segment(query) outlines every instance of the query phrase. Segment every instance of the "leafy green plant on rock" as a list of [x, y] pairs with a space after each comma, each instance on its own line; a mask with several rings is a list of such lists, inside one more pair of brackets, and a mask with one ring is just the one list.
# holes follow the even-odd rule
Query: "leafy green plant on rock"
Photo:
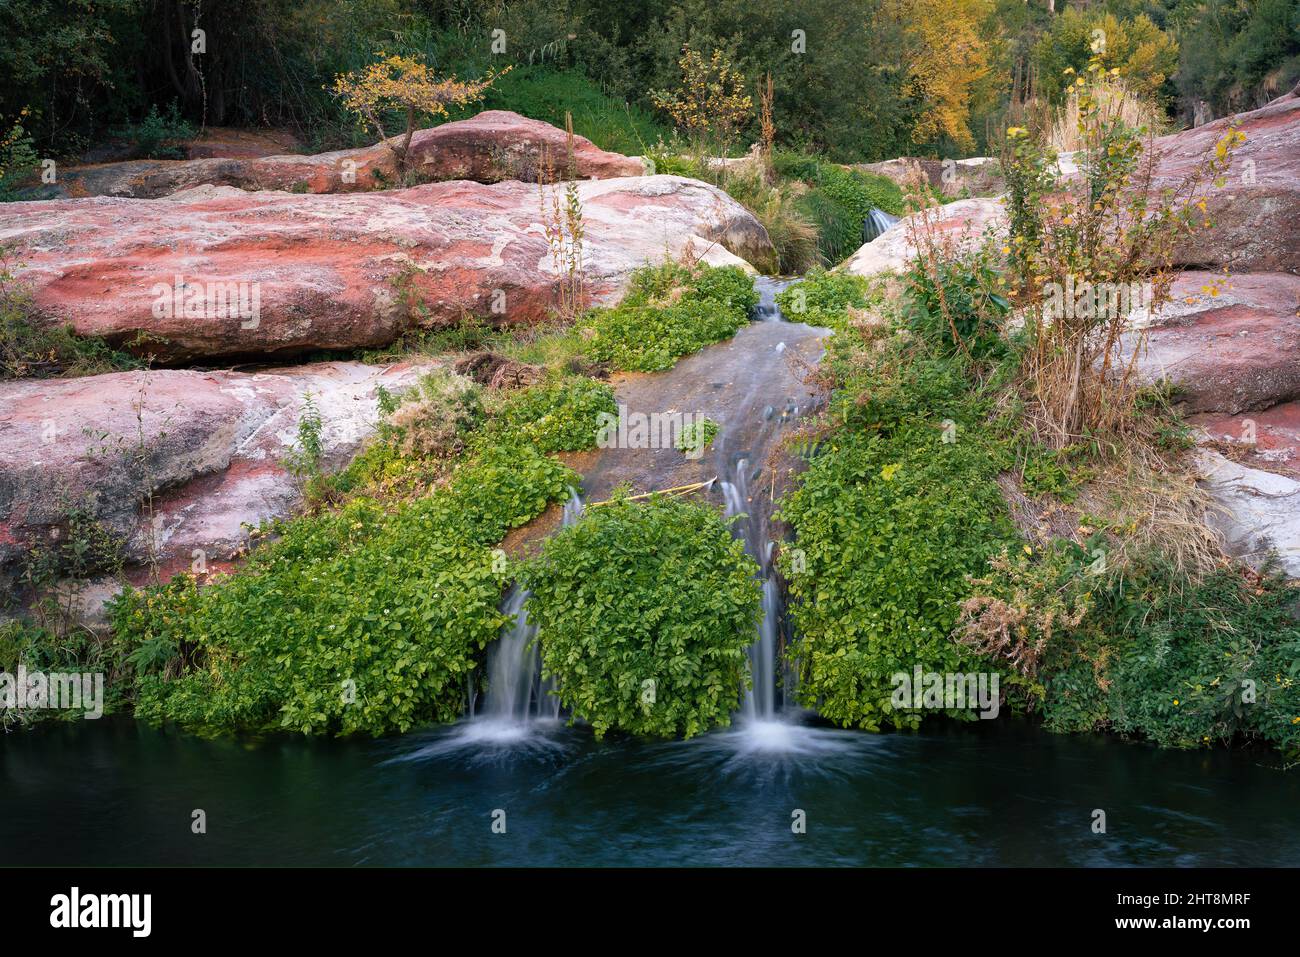
[[462, 712], [466, 679], [483, 648], [507, 621], [498, 608], [506, 573], [493, 550], [508, 530], [534, 518], [551, 503], [563, 500], [578, 477], [568, 468], [524, 446], [487, 453], [458, 470], [446, 487], [388, 513], [371, 499], [357, 498], [338, 511], [281, 524], [280, 538], [255, 552], [244, 570], [191, 596], [180, 586], [125, 593], [112, 605], [114, 631], [130, 656], [141, 657], [140, 649], [163, 635], [158, 616], [179, 615], [195, 666], [177, 678], [151, 668], [137, 674], [138, 716], [212, 731], [294, 729], [304, 733], [375, 734], [406, 730], [423, 722], [452, 720]]
[[919, 667], [928, 672], [963, 672], [989, 670], [974, 654], [948, 639], [969, 589], [966, 576], [982, 572], [990, 556], [1015, 536], [995, 483], [999, 457], [974, 436], [945, 445], [941, 429], [913, 421], [884, 434], [842, 431], [812, 462], [797, 488], [783, 500], [779, 514], [795, 531], [794, 545], [804, 560], [798, 570], [784, 559], [791, 603], [789, 613], [797, 634], [792, 653], [800, 668], [799, 699], [837, 724], [875, 730], [884, 726], [917, 727], [921, 715], [891, 708], [892, 675]]
[[758, 301], [751, 279], [738, 267], [688, 267], [669, 262], [659, 266], [645, 267], [634, 274], [628, 294], [616, 308], [591, 310], [584, 322], [589, 330], [588, 355], [594, 360], [611, 363], [617, 369], [633, 371], [660, 371], [671, 367], [682, 356], [731, 336], [748, 321], [749, 313]]
[[532, 591], [527, 612], [537, 627], [545, 673], [555, 676], [561, 703], [592, 726], [598, 738], [612, 730], [647, 736], [691, 736], [727, 723], [747, 679], [746, 649], [754, 639], [760, 599], [755, 566], [714, 508], [685, 501], [654, 498], [640, 502], [621, 500], [590, 510], [580, 523], [548, 539], [539, 558], [525, 569], [524, 582]]

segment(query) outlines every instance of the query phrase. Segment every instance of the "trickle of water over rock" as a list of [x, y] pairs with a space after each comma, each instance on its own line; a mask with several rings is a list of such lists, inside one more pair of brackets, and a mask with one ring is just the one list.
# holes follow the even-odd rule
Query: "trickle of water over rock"
[[798, 278], [781, 279], [771, 277], [761, 276], [755, 278], [754, 285], [759, 297], [759, 303], [754, 307], [753, 320], [763, 322], [775, 322], [784, 321], [784, 317], [776, 302], [776, 296], [789, 286], [799, 281]]
[[781, 590], [771, 565], [774, 546], [770, 541], [760, 545], [762, 525], [750, 511], [747, 476], [748, 460], [742, 457], [736, 461], [729, 480], [720, 483], [727, 517], [743, 516], [733, 525], [744, 544], [746, 552], [758, 562], [762, 579], [762, 615], [757, 627], [756, 638], [749, 651], [752, 686], [746, 693], [743, 714], [747, 722], [770, 722], [776, 718], [776, 664], [778, 639], [782, 610]]
[[865, 244], [878, 238], [884, 232], [899, 221], [899, 218], [874, 207], [863, 222], [862, 239]]
[[[480, 715], [471, 714], [471, 727], [466, 731], [469, 736], [478, 739], [488, 738], [505, 741], [526, 736], [531, 723], [539, 720], [553, 722], [560, 718], [559, 698], [553, 694], [553, 680], [541, 678], [540, 649], [536, 640], [537, 628], [529, 621], [525, 605], [531, 593], [517, 585], [507, 594], [501, 612], [513, 617], [513, 624], [506, 626], [498, 639], [489, 649], [487, 663], [489, 684], [483, 709]], [[584, 510], [582, 499], [574, 489], [563, 510], [563, 527], [573, 526], [581, 517]]]

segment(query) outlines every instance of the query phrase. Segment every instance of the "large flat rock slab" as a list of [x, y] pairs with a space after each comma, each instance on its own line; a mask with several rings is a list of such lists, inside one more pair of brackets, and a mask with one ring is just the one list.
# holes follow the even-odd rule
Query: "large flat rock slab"
[[1207, 516], [1208, 523], [1221, 533], [1228, 553], [1258, 569], [1275, 557], [1281, 570], [1291, 578], [1300, 578], [1300, 481], [1290, 476], [1254, 468], [1232, 460], [1213, 450], [1201, 448], [1196, 455], [1202, 484], [1209, 492], [1216, 506]]
[[[949, 203], [929, 211], [937, 240], [951, 243], [953, 249], [958, 252], [976, 248], [988, 235], [1004, 236], [1007, 228], [1006, 210], [1000, 199], [974, 198]], [[885, 272], [906, 270], [916, 253], [911, 237], [916, 218], [925, 214], [915, 213], [901, 219], [875, 239], [865, 244], [839, 268], [857, 275], [870, 276]]]
[[[172, 364], [217, 356], [259, 356], [383, 346], [414, 327], [439, 327], [475, 317], [494, 324], [539, 322], [554, 308], [559, 271], [544, 221], [551, 190], [513, 180], [492, 185], [455, 181], [381, 192], [305, 195], [201, 187], [161, 201], [104, 198], [9, 204], [0, 211], [0, 242], [14, 244], [20, 278], [31, 285], [36, 305], [54, 321], [68, 322], [82, 335], [98, 336]], [[714, 265], [770, 260], [773, 248], [765, 230], [749, 211], [713, 186], [683, 177], [656, 176], [584, 181], [577, 185], [583, 216], [582, 268], [594, 303], [615, 300], [635, 267], [690, 253]]]
[[[103, 196], [130, 198], [160, 198], [201, 185], [230, 186], [245, 190], [274, 190], [316, 193], [369, 191], [397, 184], [401, 178], [394, 148], [400, 137], [361, 148], [306, 155], [287, 153], [266, 156], [259, 152], [262, 142], [247, 135], [216, 137], [193, 144], [191, 160], [137, 160], [69, 168], [60, 172], [57, 183], [29, 189], [31, 199], [79, 198]], [[490, 183], [513, 178], [536, 182], [539, 173], [551, 179], [566, 176], [568, 163], [566, 131], [509, 111], [491, 110], [466, 119], [414, 132], [407, 171], [420, 182], [466, 179]], [[610, 178], [642, 175], [644, 167], [640, 160], [603, 150], [582, 136], [573, 137], [573, 168], [576, 178]]]
[[[0, 581], [12, 580], [31, 543], [59, 534], [69, 508], [83, 508], [124, 547], [128, 564], [144, 564], [152, 555], [166, 572], [190, 568], [198, 549], [214, 571], [247, 541], [247, 526], [293, 514], [300, 505], [300, 487], [282, 463], [294, 445], [308, 392], [322, 419], [323, 468], [342, 466], [372, 434], [378, 419], [378, 387], [394, 392], [414, 383], [429, 366], [417, 362], [377, 367], [353, 362], [330, 362], [259, 372], [164, 370], [118, 373], [76, 379], [0, 382], [0, 522]], [[152, 494], [152, 516], [143, 504]]]
[[1177, 264], [1189, 268], [1223, 268], [1300, 273], [1300, 244], [1295, 240], [1300, 226], [1300, 98], [1294, 90], [1259, 109], [1232, 116], [1155, 140], [1155, 148], [1161, 156], [1155, 170], [1155, 188], [1176, 187], [1209, 155], [1232, 126], [1247, 136], [1245, 143], [1234, 151], [1221, 188], [1206, 187], [1208, 228], [1197, 229], [1177, 249]]
[[1274, 472], [1300, 480], [1300, 400], [1279, 404], [1263, 411], [1234, 415], [1206, 413], [1190, 417], [1189, 422], [1201, 432], [1205, 441], [1222, 451], [1234, 460], [1255, 469]]
[[[1300, 277], [1284, 273], [1250, 273], [1230, 277], [1193, 271], [1179, 274], [1172, 287], [1172, 301], [1164, 307], [1145, 331], [1145, 349], [1138, 355], [1137, 372], [1148, 381], [1168, 380], [1175, 384], [1187, 411], [1233, 414], [1262, 409], [1300, 396]], [[1130, 336], [1130, 343], [1136, 342], [1136, 332]]]

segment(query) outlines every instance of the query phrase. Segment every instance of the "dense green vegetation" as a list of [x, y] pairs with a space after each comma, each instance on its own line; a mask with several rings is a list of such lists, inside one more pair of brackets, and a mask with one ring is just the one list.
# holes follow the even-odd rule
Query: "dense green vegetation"
[[[444, 370], [432, 373], [403, 395], [380, 394], [383, 420], [376, 440], [336, 476], [316, 472], [310, 416], [305, 416], [293, 457], [316, 511], [260, 530], [261, 544], [237, 573], [201, 587], [187, 574], [141, 590], [127, 588], [112, 606], [114, 672], [141, 718], [210, 731], [293, 729], [304, 733], [377, 734], [461, 716], [468, 686], [480, 679], [483, 648], [508, 621], [498, 608], [504, 587], [518, 571], [497, 548], [506, 534], [567, 497], [581, 477], [551, 456], [594, 447], [602, 415], [617, 411], [608, 384], [563, 370], [573, 355], [567, 345], [557, 350], [566, 362], [548, 368], [540, 383], [513, 391], [489, 390]], [[738, 695], [752, 623], [751, 578], [717, 513], [674, 503], [603, 508], [570, 543], [599, 531], [603, 543], [615, 518], [629, 535], [681, 537], [681, 551], [660, 550], [661, 572], [689, 574], [710, 602], [678, 605], [665, 632], [695, 649], [716, 643], [717, 668], [693, 684], [684, 652], [662, 662], [660, 705], [641, 724], [592, 704], [593, 725], [659, 734], [694, 733], [723, 721]], [[755, 299], [751, 281], [741, 270], [667, 264], [639, 270], [622, 308], [636, 309], [649, 325], [638, 332], [627, 326], [618, 355], [634, 368], [661, 361], [662, 343], [648, 329], [675, 329], [669, 361], [735, 331]], [[704, 574], [720, 556], [731, 556], [738, 571]], [[576, 679], [561, 692], [595, 701]], [[662, 318], [686, 302], [694, 311]], [[553, 578], [548, 595], [564, 587]], [[601, 329], [601, 312], [589, 317]], [[721, 608], [728, 595], [737, 607]]]
[[[992, 150], [1007, 122], [1018, 122], [1028, 103], [1060, 101], [1060, 68], [1085, 66], [1093, 29], [1109, 33], [1108, 62], [1133, 89], [1186, 122], [1202, 99], [1218, 112], [1249, 108], [1288, 89], [1300, 76], [1300, 4], [1295, 0], [1104, 0], [1027, 4], [1020, 0], [852, 0], [662, 0], [616, 5], [583, 0], [555, 4], [536, 0], [429, 2], [425, 0], [270, 0], [249, 6], [230, 0], [156, 5], [140, 0], [108, 0], [94, 4], [35, 1], [0, 6], [0, 180], [42, 156], [71, 157], [111, 136], [143, 153], [165, 151], [182, 124], [289, 127], [315, 148], [355, 144], [366, 137], [327, 90], [337, 75], [364, 67], [380, 53], [419, 56], [441, 73], [473, 78], [509, 65], [516, 68], [491, 90], [486, 104], [556, 122], [571, 110], [577, 131], [610, 148], [639, 153], [670, 133], [668, 116], [655, 111], [652, 93], [674, 87], [683, 46], [724, 52], [751, 92], [771, 74], [777, 144], [847, 162], [912, 154], [943, 155]], [[738, 132], [741, 142], [758, 138], [757, 116]], [[201, 50], [194, 49], [193, 30], [203, 30]]]
[[[800, 671], [799, 700], [837, 723], [867, 728], [916, 726], [920, 714], [891, 708], [889, 676], [900, 671], [998, 672], [1009, 704], [1040, 715], [1053, 731], [1113, 730], [1168, 746], [1195, 747], [1257, 739], [1294, 756], [1300, 749], [1300, 588], [1271, 572], [1260, 575], [1223, 561], [1199, 569], [1180, 562], [1169, 544], [1135, 532], [1142, 521], [1125, 503], [1088, 495], [1092, 475], [1134, 465], [1077, 449], [1053, 450], [1033, 435], [1012, 390], [1028, 346], [1023, 338], [1002, 338], [987, 319], [1004, 311], [989, 290], [989, 260], [977, 257], [912, 267], [899, 300], [858, 278], [817, 272], [779, 297], [784, 309], [803, 303], [813, 319], [836, 330], [822, 367], [836, 385], [831, 407], [809, 451], [809, 466], [780, 508], [795, 537], [782, 553], [796, 638], [788, 653]], [[1073, 536], [1030, 537], [1013, 523], [1000, 484], [1013, 475], [1046, 512], [1086, 499], [1100, 514], [1080, 514]], [[944, 284], [952, 326], [937, 315], [934, 276]], [[1140, 408], [1142, 418], [1169, 418], [1169, 412], [1156, 405]], [[1152, 435], [1176, 434], [1177, 422], [1149, 426]]]
[[[138, 716], [200, 728], [262, 730], [284, 727], [304, 732], [379, 733], [457, 717], [463, 712], [468, 676], [479, 653], [507, 621], [498, 608], [507, 573], [492, 551], [508, 530], [535, 518], [550, 503], [564, 499], [579, 476], [523, 442], [482, 453], [456, 469], [449, 483], [425, 498], [391, 508], [361, 496], [339, 509], [278, 526], [279, 538], [256, 551], [241, 573], [201, 590], [183, 575], [160, 588], [125, 592], [113, 607], [113, 628], [135, 664]], [[189, 665], [178, 678], [165, 674], [178, 660]]]
[[738, 267], [691, 269], [672, 262], [638, 271], [634, 276], [628, 293], [617, 307], [593, 309], [583, 322], [593, 333], [585, 348], [590, 358], [611, 364], [616, 369], [634, 371], [660, 371], [671, 367], [679, 357], [734, 334], [748, 319], [748, 314], [758, 301], [751, 279]]
[[579, 523], [547, 539], [539, 558], [525, 569], [524, 582], [533, 592], [528, 604], [529, 619], [537, 625], [545, 672], [556, 677], [561, 704], [590, 724], [598, 738], [612, 729], [645, 736], [691, 736], [729, 722], [746, 679], [746, 648], [754, 641], [760, 598], [755, 565], [714, 507], [686, 501], [656, 498], [641, 502], [619, 500], [590, 510]]
[[872, 339], [877, 362], [864, 364], [858, 351], [863, 343], [849, 323], [848, 309], [883, 308], [867, 281], [842, 274], [819, 273], [782, 293], [783, 306], [805, 301], [812, 320], [839, 329], [824, 366], [840, 385], [827, 419], [837, 427], [819, 443], [798, 487], [781, 503], [781, 517], [791, 525], [804, 568], [797, 572], [786, 562], [796, 641], [791, 653], [800, 666], [799, 697], [831, 721], [875, 730], [884, 725], [914, 727], [919, 715], [890, 709], [891, 675], [921, 665], [924, 671], [957, 672], [979, 670], [972, 654], [949, 639], [968, 589], [967, 576], [981, 572], [989, 557], [1015, 536], [995, 479], [1008, 462], [1007, 452], [985, 423], [990, 402], [973, 387], [960, 361], [907, 332], [901, 323]]

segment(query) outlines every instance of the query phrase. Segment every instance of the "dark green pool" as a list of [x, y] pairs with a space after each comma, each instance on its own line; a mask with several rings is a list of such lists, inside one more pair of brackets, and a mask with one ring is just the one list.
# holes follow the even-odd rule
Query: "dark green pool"
[[[1022, 721], [936, 726], [925, 734], [870, 735], [816, 728], [767, 728], [762, 734], [720, 733], [685, 743], [595, 743], [587, 730], [545, 725], [522, 741], [504, 742], [466, 725], [382, 741], [207, 741], [122, 720], [49, 726], [0, 736], [0, 864], [265, 865], [1300, 865], [1300, 775], [1277, 770], [1278, 759], [1262, 752], [1174, 752], [1108, 738], [1052, 736]], [[193, 810], [207, 812], [207, 834], [190, 833]], [[1106, 811], [1106, 834], [1092, 832], [1094, 808]], [[806, 813], [807, 833], [791, 833], [795, 810]], [[492, 833], [493, 811], [505, 811], [505, 834]]]

